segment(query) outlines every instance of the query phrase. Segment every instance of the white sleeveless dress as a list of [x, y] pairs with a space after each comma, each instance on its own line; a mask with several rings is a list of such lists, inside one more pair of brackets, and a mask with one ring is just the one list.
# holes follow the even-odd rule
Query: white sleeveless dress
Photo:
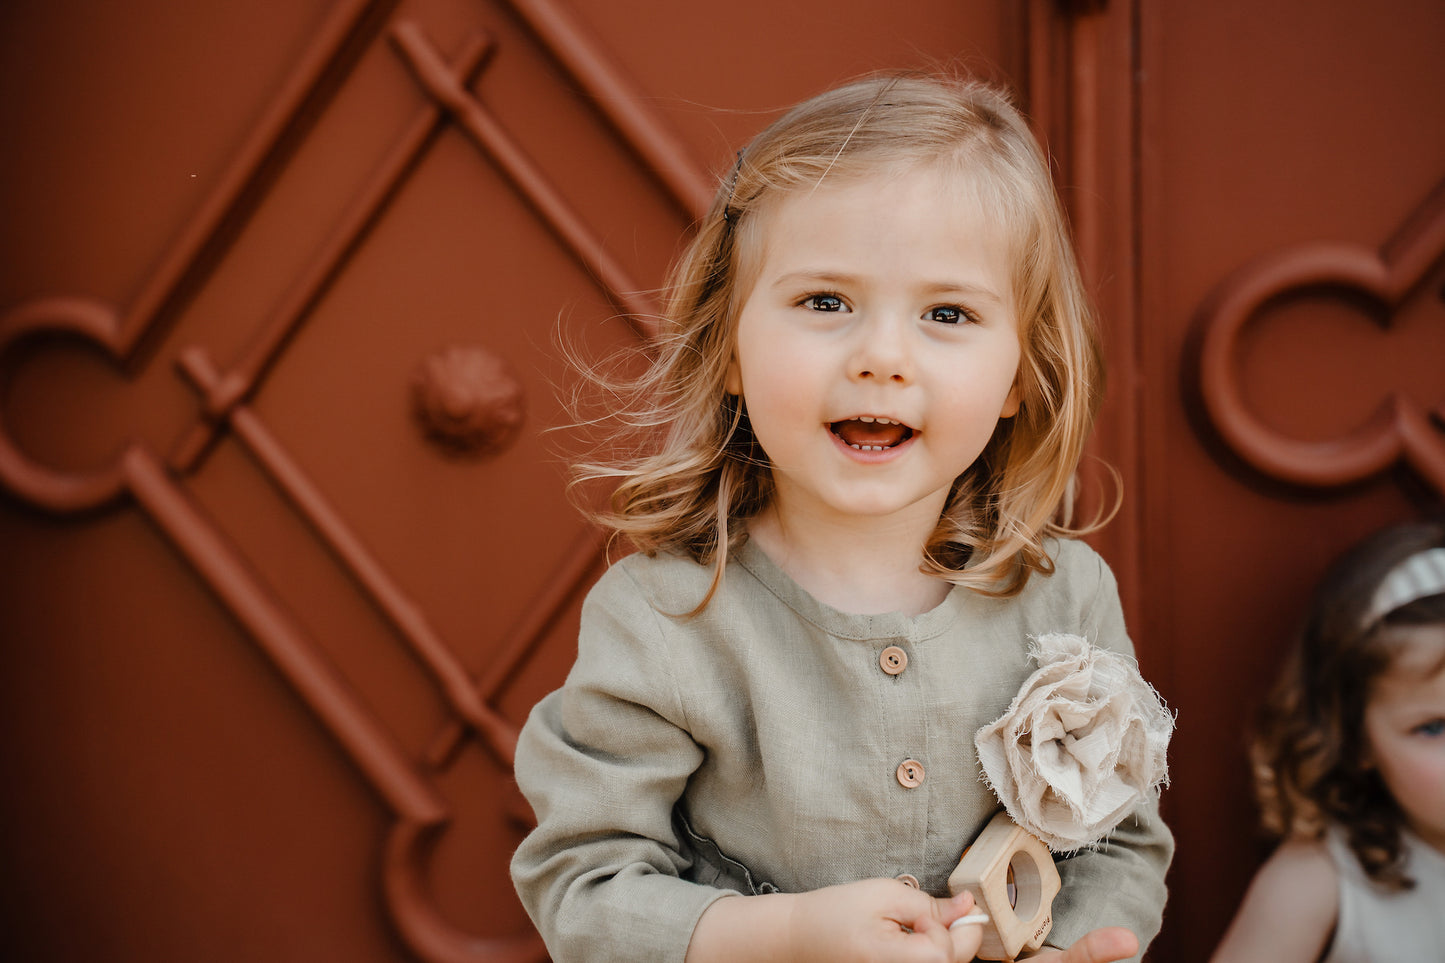
[[1445, 856], [1408, 831], [1403, 832], [1402, 841], [1407, 857], [1405, 872], [1416, 881], [1413, 890], [1387, 891], [1371, 882], [1346, 842], [1345, 834], [1337, 827], [1331, 827], [1326, 836], [1326, 846], [1339, 874], [1339, 913], [1332, 945], [1320, 963], [1445, 963]]

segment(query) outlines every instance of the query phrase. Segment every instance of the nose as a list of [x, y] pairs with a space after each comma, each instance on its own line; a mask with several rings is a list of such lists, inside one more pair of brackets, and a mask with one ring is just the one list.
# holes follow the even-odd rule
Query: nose
[[893, 312], [870, 317], [866, 323], [857, 325], [854, 345], [850, 359], [850, 376], [855, 379], [874, 382], [909, 383], [913, 378], [911, 331], [905, 319]]

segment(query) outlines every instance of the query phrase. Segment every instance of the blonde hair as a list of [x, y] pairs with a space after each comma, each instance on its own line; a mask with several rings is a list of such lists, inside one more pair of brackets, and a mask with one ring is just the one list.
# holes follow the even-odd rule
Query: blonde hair
[[1067, 524], [1074, 474], [1102, 395], [1102, 362], [1094, 321], [1070, 243], [1067, 221], [1049, 175], [1047, 162], [1021, 115], [1002, 92], [977, 81], [931, 76], [889, 75], [862, 79], [806, 100], [764, 130], [745, 149], [668, 276], [656, 354], [646, 373], [622, 389], [609, 384], [609, 397], [631, 398], [624, 421], [645, 435], [636, 451], [577, 465], [576, 481], [616, 480], [609, 509], [593, 517], [644, 552], [679, 551], [715, 569], [712, 587], [696, 611], [704, 608], [717, 586], [729, 551], [746, 536], [742, 522], [766, 507], [772, 489], [767, 457], [752, 436], [744, 409], [724, 388], [738, 317], [759, 264], [758, 210], [786, 193], [814, 187], [825, 178], [852, 177], [907, 165], [944, 164], [973, 179], [989, 214], [1001, 223], [1013, 246], [1013, 292], [1020, 328], [1019, 412], [1000, 423], [979, 458], [957, 480], [924, 555], [922, 570], [990, 595], [1009, 596], [1021, 591], [1031, 573], [1053, 571], [1042, 542], [1046, 536], [1081, 534]]

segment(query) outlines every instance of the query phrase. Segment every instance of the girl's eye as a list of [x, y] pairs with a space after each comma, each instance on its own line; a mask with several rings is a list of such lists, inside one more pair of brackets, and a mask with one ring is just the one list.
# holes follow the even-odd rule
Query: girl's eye
[[974, 315], [962, 308], [954, 305], [943, 305], [931, 308], [925, 312], [924, 318], [928, 320], [946, 324], [956, 324], [972, 322], [978, 320]]
[[1445, 718], [1437, 718], [1415, 727], [1414, 732], [1423, 735], [1431, 737], [1437, 737], [1445, 735]]
[[828, 312], [840, 312], [845, 310], [846, 306], [840, 297], [830, 294], [816, 294], [802, 300], [801, 305], [815, 311]]

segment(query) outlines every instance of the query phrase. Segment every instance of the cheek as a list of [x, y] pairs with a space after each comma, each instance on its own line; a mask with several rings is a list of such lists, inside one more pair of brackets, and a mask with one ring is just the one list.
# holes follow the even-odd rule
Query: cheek
[[1387, 788], [1406, 811], [1417, 814], [1429, 812], [1445, 817], [1445, 745], [1421, 740], [1386, 748], [1376, 747], [1373, 754], [1376, 765]]
[[1020, 396], [1020, 370], [1023, 363], [1022, 353], [1013, 334], [1001, 332], [996, 339], [974, 351], [965, 353], [961, 361], [950, 364], [951, 379], [957, 386], [957, 391], [977, 405], [986, 399], [994, 412], [1006, 408]]
[[769, 370], [770, 366], [748, 367], [743, 396], [746, 410], [754, 432], [760, 442], [766, 448], [781, 435], [806, 422], [811, 425], [816, 407], [816, 398], [801, 379], [791, 378], [784, 372]]
[[1005, 361], [966, 373], [962, 377], [951, 371], [947, 380], [951, 387], [944, 399], [945, 409], [956, 413], [960, 423], [971, 425], [970, 434], [981, 434], [985, 439], [993, 433], [999, 419], [1012, 417], [1017, 411], [1020, 394], [1016, 384], [1015, 370], [1010, 368]]
[[770, 407], [785, 410], [795, 408], [809, 397], [816, 403], [820, 397], [816, 366], [806, 363], [816, 352], [808, 350], [810, 346], [762, 324], [745, 325], [739, 330], [733, 361], [729, 368], [729, 391], [735, 383], [738, 392], [744, 396], [750, 414], [761, 414]]

